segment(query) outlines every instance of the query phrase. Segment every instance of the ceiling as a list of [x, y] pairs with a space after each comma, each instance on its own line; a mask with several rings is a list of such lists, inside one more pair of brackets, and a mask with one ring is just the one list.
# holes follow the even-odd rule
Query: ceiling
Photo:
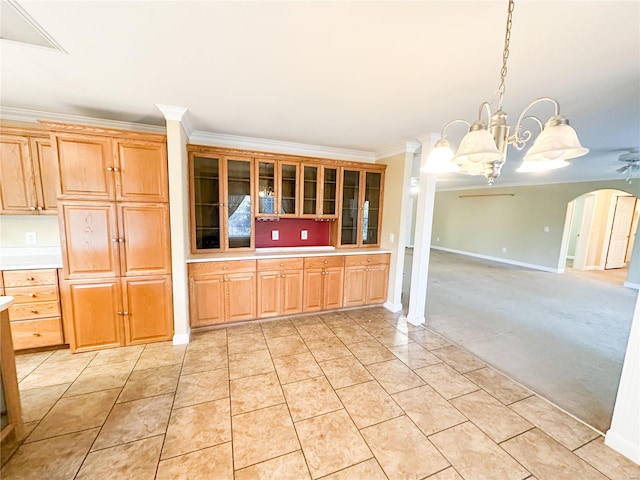
[[[19, 4], [63, 50], [1, 41], [1, 106], [157, 125], [165, 123], [156, 103], [186, 107], [193, 130], [372, 152], [376, 152], [440, 129], [452, 118], [475, 119], [481, 101], [492, 101], [498, 84], [507, 7], [507, 1], [414, 1], [410, 2], [316, 1], [312, 2], [52, 1], [17, 0]], [[556, 182], [617, 178], [619, 150], [640, 146], [640, 1], [516, 1], [504, 105], [512, 125], [528, 102], [544, 95], [556, 98], [591, 154], [573, 161], [567, 169], [535, 175], [514, 173], [522, 153], [511, 151], [498, 184]], [[452, 174], [442, 177], [441, 188], [486, 184], [483, 178]], [[464, 133], [454, 127], [448, 134], [454, 144]], [[533, 111], [546, 119], [552, 112], [549, 105]]]

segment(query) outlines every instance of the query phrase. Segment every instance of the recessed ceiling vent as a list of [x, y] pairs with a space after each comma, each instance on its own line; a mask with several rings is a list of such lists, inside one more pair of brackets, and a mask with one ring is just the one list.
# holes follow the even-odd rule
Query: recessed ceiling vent
[[0, 39], [39, 47], [54, 49], [62, 52], [67, 53], [57, 41], [52, 37], [14, 0], [2, 0], [0, 3]]

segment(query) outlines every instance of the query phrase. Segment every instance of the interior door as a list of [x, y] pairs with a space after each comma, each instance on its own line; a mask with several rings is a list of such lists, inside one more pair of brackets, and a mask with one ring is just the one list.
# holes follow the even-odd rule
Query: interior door
[[621, 268], [625, 266], [625, 260], [636, 203], [636, 198], [632, 196], [618, 196], [617, 198], [612, 227], [606, 259], [605, 269], [610, 269]]
[[[582, 218], [577, 221], [581, 221], [579, 232], [577, 237], [573, 265], [573, 269], [578, 270], [584, 270], [586, 265], [586, 261], [589, 243], [589, 238], [592, 226], [594, 214], [595, 198], [596, 198], [594, 194], [588, 194], [585, 199], [585, 203], [583, 211]], [[577, 219], [573, 218], [575, 222]]]

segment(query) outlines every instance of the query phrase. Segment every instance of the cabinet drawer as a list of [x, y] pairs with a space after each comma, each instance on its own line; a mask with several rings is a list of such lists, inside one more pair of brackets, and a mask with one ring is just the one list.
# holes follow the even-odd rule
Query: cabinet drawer
[[330, 267], [340, 267], [344, 266], [344, 256], [328, 256], [324, 257], [304, 257], [304, 267], [307, 268]]
[[11, 324], [11, 328], [14, 350], [63, 344], [63, 338], [60, 317], [54, 319], [13, 322]]
[[356, 255], [345, 256], [345, 266], [354, 266], [371, 265], [390, 264], [390, 254], [378, 254]]
[[257, 261], [257, 265], [258, 271], [288, 270], [297, 269], [302, 269], [304, 265], [304, 260], [301, 256], [300, 258], [267, 259], [259, 260]]
[[54, 301], [58, 300], [58, 286], [39, 286], [37, 287], [17, 287], [5, 288], [6, 295], [14, 297], [14, 304], [41, 302]]
[[229, 261], [211, 262], [195, 263], [189, 265], [189, 274], [192, 275], [214, 274], [243, 272], [256, 272], [256, 260], [239, 260], [237, 261]]
[[27, 319], [44, 318], [49, 317], [60, 316], [60, 309], [58, 301], [53, 301], [49, 302], [13, 304], [9, 309], [9, 316], [11, 321]]
[[56, 269], [45, 269], [43, 270], [28, 270], [4, 271], [3, 274], [5, 287], [23, 287], [30, 286], [53, 285], [57, 285]]

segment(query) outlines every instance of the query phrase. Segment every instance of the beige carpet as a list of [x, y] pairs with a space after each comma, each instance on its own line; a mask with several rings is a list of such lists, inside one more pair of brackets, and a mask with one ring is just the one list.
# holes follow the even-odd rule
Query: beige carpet
[[[568, 271], [564, 274], [554, 274], [433, 250], [431, 256], [426, 313], [428, 327], [436, 331], [602, 432], [609, 428], [636, 299], [637, 291], [619, 285], [600, 275], [585, 275], [581, 272]], [[412, 254], [412, 249], [407, 249], [403, 303], [407, 307]]]

